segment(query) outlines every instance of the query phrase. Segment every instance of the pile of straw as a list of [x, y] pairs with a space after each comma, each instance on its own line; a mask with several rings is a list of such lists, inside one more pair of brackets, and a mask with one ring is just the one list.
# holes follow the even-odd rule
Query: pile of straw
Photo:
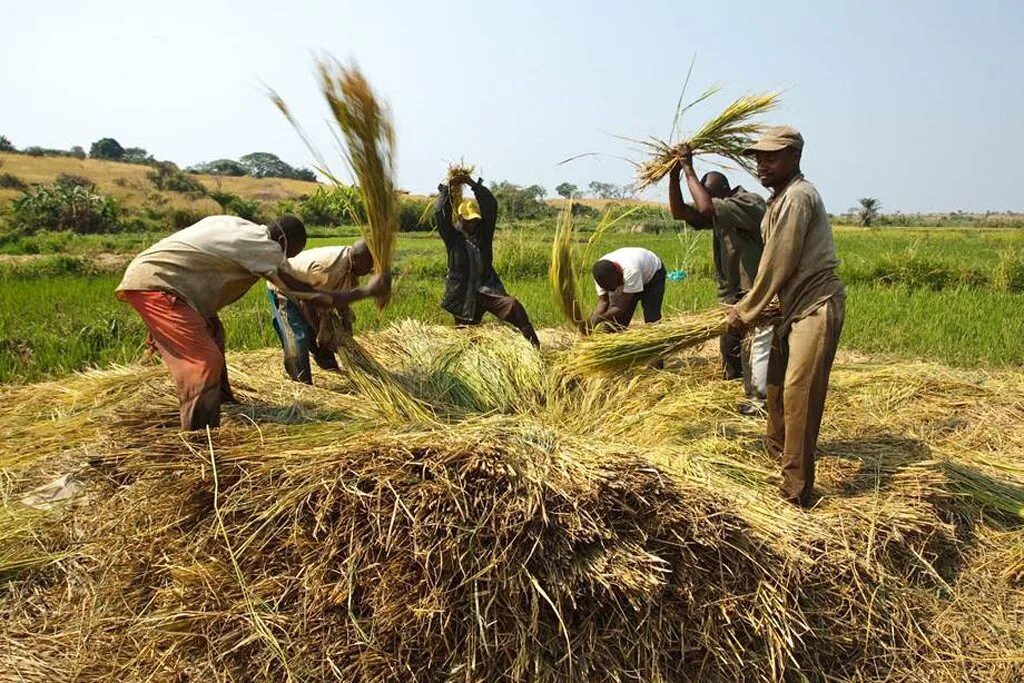
[[[1014, 585], [1024, 531], [1014, 504], [1024, 490], [1024, 376], [1018, 371], [972, 373], [926, 364], [889, 365], [840, 356], [821, 439], [818, 486], [824, 498], [814, 511], [800, 511], [775, 498], [778, 465], [764, 452], [762, 423], [735, 414], [736, 386], [718, 379], [714, 354], [694, 354], [674, 371], [611, 377], [557, 376], [530, 345], [505, 328], [482, 328], [470, 346], [461, 331], [406, 322], [359, 341], [371, 362], [435, 415], [427, 423], [392, 415], [391, 398], [357, 379], [358, 372], [318, 374], [316, 387], [285, 380], [275, 351], [230, 355], [228, 364], [241, 406], [227, 406], [222, 428], [210, 434], [177, 434], [174, 392], [166, 373], [113, 371], [68, 378], [64, 395], [45, 385], [0, 389], [0, 433], [27, 440], [48, 431], [56, 436], [2, 464], [8, 501], [53, 475], [71, 455], [87, 459], [88, 498], [59, 516], [34, 519], [32, 533], [64, 559], [17, 573], [0, 597], [0, 668], [16, 680], [474, 680], [1019, 680], [1024, 670], [1024, 596]], [[545, 347], [568, 343], [545, 332]]]
[[[781, 92], [768, 92], [742, 96], [734, 101], [716, 116], [706, 122], [684, 141], [695, 155], [711, 154], [730, 160], [753, 174], [752, 159], [743, 155], [743, 150], [748, 147], [761, 132], [763, 125], [757, 122], [756, 118], [777, 108]], [[653, 137], [645, 140], [635, 140], [647, 153], [648, 157], [646, 161], [635, 164], [637, 168], [635, 186], [638, 192], [656, 184], [669, 173], [679, 160], [676, 144]], [[694, 102], [677, 112], [676, 123], [681, 114], [698, 102], [702, 101], [717, 92], [717, 88], [711, 88]]]

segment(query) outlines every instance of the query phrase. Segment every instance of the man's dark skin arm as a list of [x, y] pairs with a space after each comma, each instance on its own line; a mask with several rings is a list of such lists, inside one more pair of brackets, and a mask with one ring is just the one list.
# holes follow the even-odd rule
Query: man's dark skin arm
[[629, 309], [638, 294], [619, 294], [617, 305], [611, 306], [609, 294], [605, 293], [600, 295], [594, 311], [586, 323], [584, 332], [594, 329], [603, 323], [610, 323], [616, 326], [624, 326], [628, 321], [622, 319], [625, 311]]
[[[707, 229], [712, 227], [715, 211], [712, 199], [706, 188], [702, 185], [694, 170], [692, 163], [692, 154], [687, 145], [679, 145], [680, 161], [670, 170], [669, 179], [669, 200], [671, 213], [676, 220], [683, 220], [696, 229]], [[687, 205], [683, 198], [680, 185], [680, 174], [685, 175], [689, 191], [694, 201], [694, 206]]]

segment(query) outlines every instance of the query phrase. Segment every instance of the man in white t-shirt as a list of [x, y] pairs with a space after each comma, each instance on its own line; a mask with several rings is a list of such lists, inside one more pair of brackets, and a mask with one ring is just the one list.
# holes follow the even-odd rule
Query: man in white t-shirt
[[665, 291], [666, 271], [659, 257], [649, 250], [637, 247], [623, 247], [607, 254], [594, 264], [592, 272], [597, 287], [598, 303], [586, 326], [586, 331], [602, 325], [617, 329], [628, 328], [638, 303], [642, 306], [645, 323], [652, 323], [661, 319], [661, 309]]

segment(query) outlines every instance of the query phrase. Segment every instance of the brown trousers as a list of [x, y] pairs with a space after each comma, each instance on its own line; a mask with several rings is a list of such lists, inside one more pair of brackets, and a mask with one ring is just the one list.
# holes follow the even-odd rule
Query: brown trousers
[[768, 367], [767, 390], [767, 436], [770, 453], [782, 460], [781, 494], [789, 501], [800, 505], [809, 505], [815, 477], [815, 451], [826, 398], [829, 378], [844, 320], [845, 303], [843, 297], [834, 297], [823, 304], [811, 314], [793, 323], [787, 336], [774, 338]]
[[477, 297], [476, 315], [472, 320], [454, 317], [456, 324], [463, 325], [475, 325], [480, 323], [484, 313], [490, 313], [499, 319], [516, 327], [531, 344], [539, 347], [539, 340], [532, 325], [525, 309], [517, 299], [509, 295], [486, 292], [478, 292]]

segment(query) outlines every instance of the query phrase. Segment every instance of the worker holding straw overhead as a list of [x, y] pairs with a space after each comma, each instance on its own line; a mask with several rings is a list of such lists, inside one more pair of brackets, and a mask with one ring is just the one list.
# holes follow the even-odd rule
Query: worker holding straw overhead
[[451, 314], [459, 325], [479, 325], [485, 311], [516, 327], [531, 344], [539, 348], [539, 340], [525, 309], [519, 301], [508, 294], [493, 266], [493, 240], [498, 208], [496, 199], [479, 177], [475, 182], [467, 175], [460, 175], [451, 179], [451, 183], [470, 187], [476, 199], [464, 199], [454, 209], [455, 219], [454, 224], [450, 183], [443, 183], [438, 186], [439, 194], [435, 208], [435, 218], [447, 252], [448, 268], [441, 306]]
[[219, 426], [221, 402], [234, 402], [227, 375], [224, 330], [218, 315], [219, 310], [241, 298], [262, 276], [282, 289], [307, 293], [311, 300], [323, 305], [333, 305], [335, 298], [328, 292], [318, 292], [288, 273], [285, 259], [301, 252], [306, 244], [306, 227], [297, 217], [285, 215], [266, 227], [234, 216], [211, 216], [168, 236], [142, 252], [129, 264], [116, 291], [117, 297], [131, 305], [141, 316], [149, 331], [147, 342], [159, 352], [175, 380], [180, 403], [180, 418], [183, 431]]
[[[372, 279], [365, 288], [359, 285], [360, 277], [367, 275], [373, 270], [373, 258], [365, 240], [360, 239], [350, 246], [326, 246], [305, 250], [287, 260], [289, 273], [315, 288], [332, 293], [335, 305], [339, 308], [342, 328], [351, 335], [355, 317], [350, 304], [363, 299], [377, 296], [386, 290], [388, 278], [379, 276]], [[268, 280], [267, 286], [274, 326], [284, 351], [284, 363], [286, 374], [295, 381], [312, 384], [311, 354], [319, 367], [330, 370], [339, 368], [333, 349], [322, 347], [317, 341], [321, 312], [318, 307], [290, 296], [273, 282]]]
[[[684, 221], [697, 230], [711, 229], [713, 239], [713, 256], [718, 300], [725, 305], [736, 304], [751, 287], [757, 272], [763, 248], [761, 224], [766, 208], [764, 198], [739, 186], [733, 188], [724, 174], [712, 170], [699, 179], [694, 169], [692, 150], [684, 143], [677, 147], [679, 161], [669, 172], [669, 203], [673, 218]], [[767, 368], [773, 328], [765, 324], [745, 336], [731, 329], [719, 339], [724, 380], [743, 379], [746, 402], [740, 404], [739, 412], [750, 415], [765, 413]], [[680, 175], [684, 176], [693, 201], [693, 206], [684, 202], [680, 182]]]
[[751, 324], [777, 296], [781, 307], [782, 321], [776, 329], [769, 361], [767, 397], [768, 401], [767, 439], [770, 451], [782, 460], [781, 494], [786, 500], [801, 506], [811, 505], [815, 471], [815, 450], [823, 414], [830, 373], [844, 321], [845, 289], [837, 274], [838, 262], [828, 215], [817, 189], [803, 177], [800, 166], [804, 141], [801, 134], [789, 126], [767, 128], [759, 140], [744, 151], [756, 158], [758, 180], [772, 192], [761, 228], [765, 243], [757, 275], [748, 293], [728, 311], [730, 325], [739, 330]]

